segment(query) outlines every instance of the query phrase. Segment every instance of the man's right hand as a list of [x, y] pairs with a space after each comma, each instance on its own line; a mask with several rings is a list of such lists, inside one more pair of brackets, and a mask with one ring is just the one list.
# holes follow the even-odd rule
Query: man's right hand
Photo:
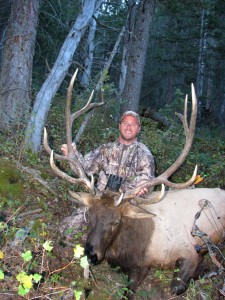
[[[64, 156], [68, 156], [68, 148], [67, 144], [62, 144], [61, 151], [62, 151]], [[76, 144], [74, 143], [72, 143], [72, 145], [74, 153], [76, 153], [77, 149], [76, 151]]]

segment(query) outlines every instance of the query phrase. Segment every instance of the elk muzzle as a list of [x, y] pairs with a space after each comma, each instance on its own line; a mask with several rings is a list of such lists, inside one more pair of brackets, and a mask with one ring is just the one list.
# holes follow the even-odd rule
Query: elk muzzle
[[102, 260], [102, 259], [99, 260], [97, 253], [94, 249], [93, 245], [91, 243], [87, 242], [85, 246], [85, 255], [87, 255], [88, 261], [91, 265], [95, 265], [99, 264]]

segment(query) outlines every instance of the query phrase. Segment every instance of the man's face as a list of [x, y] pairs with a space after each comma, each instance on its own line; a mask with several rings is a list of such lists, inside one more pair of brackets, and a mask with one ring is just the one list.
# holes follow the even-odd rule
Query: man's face
[[137, 135], [140, 131], [141, 128], [136, 118], [132, 116], [129, 115], [124, 117], [119, 125], [120, 135], [125, 141], [131, 141], [135, 139]]

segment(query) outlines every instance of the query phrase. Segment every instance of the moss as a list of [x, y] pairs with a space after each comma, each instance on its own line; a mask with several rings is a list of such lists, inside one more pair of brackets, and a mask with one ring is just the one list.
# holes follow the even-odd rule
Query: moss
[[20, 172], [17, 170], [15, 166], [11, 161], [7, 160], [1, 160], [0, 158], [0, 196], [2, 197], [10, 195], [12, 197], [18, 197], [22, 192], [24, 188], [23, 189], [23, 184], [21, 180], [20, 181], [21, 176]]
[[42, 170], [40, 176], [41, 174], [41, 178], [43, 178], [45, 180], [49, 179], [49, 174], [45, 171]]

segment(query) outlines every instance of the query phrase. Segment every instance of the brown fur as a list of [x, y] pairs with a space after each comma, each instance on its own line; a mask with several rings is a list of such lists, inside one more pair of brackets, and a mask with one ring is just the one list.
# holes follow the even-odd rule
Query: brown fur
[[154, 225], [151, 219], [131, 219], [127, 217], [122, 217], [121, 223], [119, 228], [111, 244], [107, 250], [105, 257], [108, 262], [113, 266], [118, 265], [125, 271], [131, 269], [134, 265], [138, 267], [142, 267], [146, 265], [146, 262], [143, 260], [146, 256], [146, 251], [148, 246], [151, 242], [151, 236], [154, 229]]

